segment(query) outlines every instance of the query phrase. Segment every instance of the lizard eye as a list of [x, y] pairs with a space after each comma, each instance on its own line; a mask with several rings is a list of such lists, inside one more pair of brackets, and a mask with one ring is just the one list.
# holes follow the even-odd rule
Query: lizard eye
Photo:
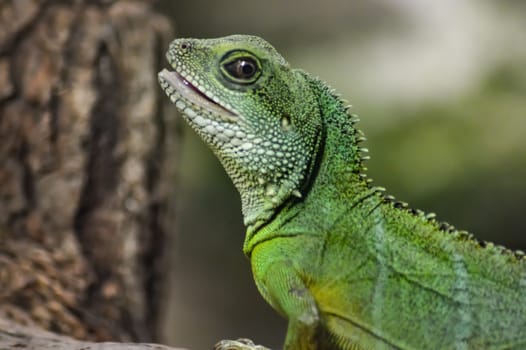
[[249, 56], [240, 55], [240, 52], [235, 52], [229, 55], [222, 65], [222, 71], [226, 78], [236, 83], [245, 84], [249, 84], [255, 82], [259, 76], [261, 72], [259, 62], [255, 59]]

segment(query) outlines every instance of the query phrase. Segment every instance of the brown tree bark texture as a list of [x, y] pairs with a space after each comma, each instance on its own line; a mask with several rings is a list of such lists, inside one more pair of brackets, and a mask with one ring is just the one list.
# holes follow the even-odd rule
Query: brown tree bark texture
[[163, 117], [169, 107], [161, 97], [156, 78], [166, 45], [172, 34], [167, 19], [154, 13], [148, 1], [90, 1], [0, 0], [0, 318], [31, 326], [40, 326], [50, 331], [90, 340], [146, 341], [155, 340], [160, 306], [164, 248], [172, 218], [170, 214], [173, 174], [171, 167], [176, 148], [172, 137], [167, 137], [174, 124]]

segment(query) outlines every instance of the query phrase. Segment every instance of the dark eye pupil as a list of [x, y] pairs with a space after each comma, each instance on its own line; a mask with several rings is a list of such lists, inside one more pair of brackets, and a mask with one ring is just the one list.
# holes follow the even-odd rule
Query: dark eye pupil
[[240, 66], [241, 70], [243, 75], [248, 76], [249, 76], [253, 75], [255, 71], [255, 67], [251, 62], [245, 61], [241, 61]]
[[255, 61], [249, 58], [241, 58], [229, 63], [224, 66], [228, 73], [234, 77], [238, 79], [244, 80], [248, 80], [252, 78], [256, 75], [258, 71], [258, 67]]

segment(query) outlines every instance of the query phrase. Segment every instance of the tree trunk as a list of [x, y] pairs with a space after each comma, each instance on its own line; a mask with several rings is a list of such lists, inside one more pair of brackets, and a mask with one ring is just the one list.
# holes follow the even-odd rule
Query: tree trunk
[[168, 41], [172, 35], [167, 19], [154, 14], [149, 1], [88, 1], [0, 0], [0, 317], [24, 325], [39, 326], [51, 331], [89, 340], [150, 341], [157, 338], [161, 284], [168, 225], [172, 225], [172, 192], [174, 147], [172, 122], [164, 118], [167, 107], [155, 80]]

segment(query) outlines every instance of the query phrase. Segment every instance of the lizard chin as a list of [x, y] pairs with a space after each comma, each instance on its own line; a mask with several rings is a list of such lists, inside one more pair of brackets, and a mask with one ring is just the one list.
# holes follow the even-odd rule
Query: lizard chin
[[[201, 90], [177, 72], [164, 69], [158, 73], [158, 78], [161, 85], [172, 100], [181, 111], [183, 113], [191, 117], [187, 112], [189, 106], [193, 111], [197, 108], [207, 111], [212, 114], [218, 116], [225, 121], [235, 121], [237, 118], [236, 114], [221, 105], [208, 96]], [[176, 101], [183, 100], [185, 109], [182, 105], [178, 106]]]

